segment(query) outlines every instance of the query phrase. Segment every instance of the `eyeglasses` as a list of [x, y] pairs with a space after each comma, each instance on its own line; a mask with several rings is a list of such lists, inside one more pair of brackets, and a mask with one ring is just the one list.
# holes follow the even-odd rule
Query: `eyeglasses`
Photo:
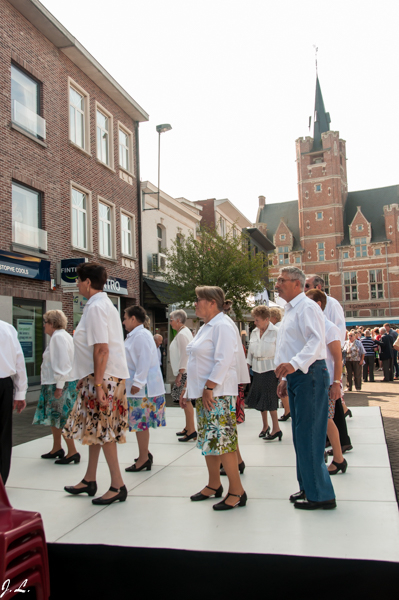
[[306, 283], [305, 284], [305, 288], [307, 289], [311, 288], [310, 284]]

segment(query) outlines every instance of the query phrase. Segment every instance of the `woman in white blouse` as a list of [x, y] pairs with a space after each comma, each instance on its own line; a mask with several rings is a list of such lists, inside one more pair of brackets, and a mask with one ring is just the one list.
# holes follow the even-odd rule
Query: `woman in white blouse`
[[152, 335], [144, 326], [146, 315], [145, 310], [140, 306], [130, 306], [125, 311], [123, 323], [128, 334], [125, 343], [125, 350], [129, 374], [129, 378], [126, 383], [126, 389], [128, 401], [128, 412], [129, 430], [136, 433], [139, 450], [139, 456], [133, 465], [125, 469], [128, 472], [138, 472], [144, 470], [151, 470], [153, 457], [149, 450], [149, 429], [166, 426], [165, 415], [165, 389], [156, 346]]
[[103, 289], [107, 279], [106, 269], [101, 265], [94, 263], [81, 263], [77, 268], [79, 293], [88, 299], [81, 318], [74, 335], [74, 373], [79, 380], [78, 385], [79, 394], [64, 429], [64, 436], [69, 439], [80, 439], [82, 443], [89, 445], [89, 461], [84, 479], [75, 486], [68, 486], [64, 488], [68, 493], [75, 494], [87, 493], [91, 497], [97, 492], [96, 475], [100, 452], [102, 447], [110, 471], [111, 487], [103, 496], [92, 500], [95, 505], [110, 504], [118, 500], [122, 502], [127, 499], [127, 490], [123, 482], [118, 460], [116, 443], [126, 443], [127, 415], [127, 404], [125, 380], [129, 375], [124, 348], [123, 331], [119, 314]]
[[216, 510], [227, 510], [246, 505], [247, 497], [240, 480], [237, 453], [237, 430], [235, 406], [238, 392], [237, 361], [237, 336], [223, 312], [224, 294], [220, 287], [213, 286], [196, 287], [196, 298], [195, 305], [196, 315], [205, 322], [193, 340], [187, 346], [188, 359], [187, 370], [187, 398], [196, 400], [198, 435], [197, 447], [201, 449], [206, 461], [209, 476], [208, 483], [201, 491], [191, 497], [192, 502], [206, 500], [211, 497], [220, 498], [223, 493], [220, 477], [220, 463], [221, 461], [229, 481], [229, 490], [224, 500], [212, 506]]
[[50, 341], [43, 354], [43, 360], [41, 368], [41, 393], [34, 417], [33, 424], [45, 425], [50, 426], [53, 436], [53, 447], [51, 451], [40, 456], [44, 459], [59, 459], [54, 462], [58, 464], [79, 463], [80, 455], [77, 451], [73, 439], [65, 439], [68, 450], [66, 458], [61, 444], [62, 432], [77, 396], [76, 386], [77, 382], [72, 372], [74, 355], [73, 340], [66, 330], [67, 324], [67, 316], [60, 310], [50, 310], [45, 313], [43, 319], [45, 333], [50, 336]]
[[193, 336], [190, 330], [186, 325], [187, 313], [183, 310], [179, 309], [174, 311], [170, 315], [170, 325], [177, 333], [170, 345], [169, 352], [172, 371], [175, 378], [171, 392], [172, 398], [175, 403], [179, 403], [185, 414], [186, 421], [184, 429], [176, 434], [179, 438], [179, 442], [186, 442], [197, 439], [197, 433], [195, 429], [194, 412], [193, 402], [184, 398], [182, 393], [186, 386], [187, 378], [187, 366], [188, 356], [186, 350], [188, 344], [193, 340]]
[[[262, 419], [263, 425], [259, 437], [269, 440], [273, 440], [277, 438], [281, 441], [282, 433], [280, 429], [277, 415], [278, 401], [277, 390], [278, 380], [275, 374], [274, 356], [276, 349], [277, 329], [270, 321], [270, 311], [267, 306], [259, 305], [254, 308], [251, 313], [254, 319], [255, 328], [252, 332], [248, 349], [247, 362], [253, 372], [253, 379], [247, 402], [248, 408], [254, 408], [262, 413]], [[267, 410], [271, 414], [273, 429], [271, 433], [267, 418]]]

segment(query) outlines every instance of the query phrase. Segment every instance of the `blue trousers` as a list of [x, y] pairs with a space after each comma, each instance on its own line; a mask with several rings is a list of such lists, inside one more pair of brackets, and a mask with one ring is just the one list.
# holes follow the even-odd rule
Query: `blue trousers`
[[287, 376], [287, 385], [292, 423], [293, 441], [296, 454], [297, 477], [301, 490], [304, 490], [308, 500], [315, 502], [330, 500], [336, 497], [324, 459], [324, 454], [328, 416], [328, 400], [329, 378], [325, 360], [318, 360], [310, 366], [307, 375], [298, 370]]

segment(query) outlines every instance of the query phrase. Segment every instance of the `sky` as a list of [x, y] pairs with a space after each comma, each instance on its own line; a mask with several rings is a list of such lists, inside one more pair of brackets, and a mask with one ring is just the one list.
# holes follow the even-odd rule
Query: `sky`
[[318, 50], [318, 71], [325, 107], [331, 117], [330, 129], [338, 132], [347, 143], [348, 188], [352, 191], [399, 184], [397, 137], [398, 129], [399, 87], [397, 69], [399, 54], [399, 2], [395, 0], [337, 0], [333, 2], [305, 0], [176, 0], [69, 0], [41, 0], [47, 9], [70, 31], [150, 116], [149, 122], [140, 124], [140, 157], [141, 179], [158, 184], [158, 143], [157, 124], [170, 123], [173, 129], [161, 135], [161, 189], [173, 197], [184, 197], [190, 200], [229, 198], [252, 223], [256, 218], [259, 195], [264, 195], [268, 204], [298, 199], [295, 157], [295, 139], [309, 134], [309, 115], [313, 118], [315, 91], [315, 46]]

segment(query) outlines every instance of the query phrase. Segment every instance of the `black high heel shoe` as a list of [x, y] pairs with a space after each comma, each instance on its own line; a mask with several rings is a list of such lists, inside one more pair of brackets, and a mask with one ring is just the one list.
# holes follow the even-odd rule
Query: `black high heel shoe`
[[335, 475], [340, 471], [342, 471], [342, 473], [345, 473], [348, 465], [346, 460], [344, 459], [342, 463], [338, 463], [334, 461], [333, 460], [331, 464], [335, 465], [336, 469], [332, 471], [328, 471], [330, 475]]
[[[245, 469], [245, 464], [243, 460], [242, 462], [238, 464], [238, 467], [240, 474], [243, 474]], [[221, 467], [220, 471], [220, 475], [222, 476], [226, 476], [226, 473], [224, 467]]]
[[348, 409], [345, 414], [344, 417], [346, 418], [348, 415], [351, 419], [352, 417], [352, 413], [350, 409]]
[[61, 449], [52, 454], [51, 452], [41, 455], [41, 458], [44, 459], [51, 459], [60, 458], [64, 457], [65, 453], [63, 449]]
[[65, 456], [55, 461], [55, 464], [68, 464], [72, 462], [76, 463], [77, 465], [80, 461], [81, 457], [79, 453], [75, 453], [75, 454], [68, 458], [66, 457]]
[[118, 492], [116, 495], [112, 497], [107, 499], [103, 499], [102, 497], [93, 499], [92, 502], [95, 505], [107, 505], [111, 504], [116, 501], [124, 502], [126, 500], [127, 496], [127, 489], [125, 485], [124, 485], [119, 489], [117, 489], [111, 486], [108, 491], [117, 492]]
[[265, 431], [262, 430], [259, 435], [258, 437], [260, 438], [264, 438], [270, 431], [270, 427], [269, 425]]
[[126, 472], [138, 472], [144, 470], [146, 470], [151, 471], [152, 463], [150, 457], [141, 467], [137, 468], [136, 464], [134, 464], [131, 466], [125, 469]]
[[91, 481], [89, 482], [84, 479], [82, 481], [85, 485], [85, 487], [77, 488], [73, 486], [66, 486], [65, 485], [64, 490], [71, 494], [76, 495], [83, 493], [87, 493], [90, 496], [94, 496], [97, 490], [97, 486], [96, 481]]
[[206, 500], [212, 497], [213, 495], [216, 499], [217, 498], [221, 497], [223, 493], [223, 489], [222, 485], [217, 489], [212, 488], [209, 486], [204, 486], [207, 488], [213, 491], [214, 493], [209, 496], [204, 494], [201, 493], [203, 492], [200, 492], [191, 496], [190, 499], [193, 501], [199, 501]]
[[278, 421], [287, 421], [290, 417], [290, 411], [288, 414], [284, 415], [279, 418], [278, 417]]
[[264, 439], [267, 440], [273, 440], [277, 438], [279, 438], [279, 441], [281, 441], [283, 435], [282, 431], [278, 431], [273, 435], [267, 434]]
[[185, 428], [181, 431], [176, 433], [176, 436], [186, 436], [187, 434], [187, 429]]
[[[148, 454], [148, 458], [150, 461], [152, 465], [153, 462], [153, 456], [149, 451]], [[134, 460], [135, 464], [138, 460], [138, 458], [135, 458]]]
[[[226, 497], [224, 500], [214, 505], [213, 504], [213, 509], [219, 511], [226, 510], [230, 510], [238, 506], [241, 507], [241, 506], [245, 506], [247, 501], [247, 496], [245, 490], [244, 492], [241, 496], [239, 495], [228, 493]], [[234, 505], [232, 505], [226, 504], [226, 499], [230, 496], [234, 496], [239, 498], [240, 500]]]
[[180, 442], [187, 442], [191, 440], [197, 440], [197, 437], [198, 435], [196, 431], [195, 430], [192, 434], [188, 435], [187, 434], [183, 437], [181, 437], [177, 440]]

